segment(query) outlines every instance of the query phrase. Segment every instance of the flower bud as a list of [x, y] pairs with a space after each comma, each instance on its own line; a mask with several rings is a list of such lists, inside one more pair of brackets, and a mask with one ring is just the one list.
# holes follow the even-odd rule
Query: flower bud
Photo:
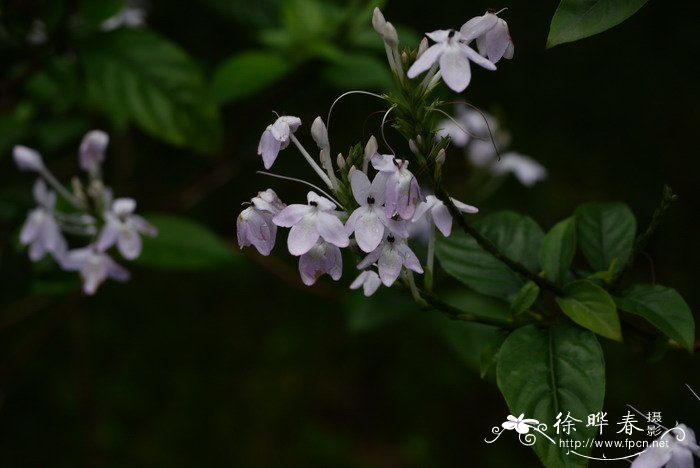
[[339, 168], [342, 169], [345, 167], [346, 163], [345, 159], [343, 157], [342, 153], [339, 153], [337, 157], [337, 158], [336, 162]]
[[38, 152], [30, 148], [20, 145], [16, 145], [13, 150], [13, 156], [15, 163], [21, 171], [33, 171], [38, 172], [43, 170], [44, 166], [41, 156]]
[[417, 144], [421, 146], [423, 145], [423, 139], [421, 135], [417, 135], [416, 140]]
[[415, 142], [413, 139], [409, 139], [408, 144], [409, 144], [409, 148], [412, 153], [417, 156], [420, 154], [420, 151]]
[[313, 122], [311, 128], [311, 133], [314, 140], [317, 144], [320, 150], [329, 146], [328, 134], [327, 129], [321, 117], [317, 117]]
[[109, 137], [104, 131], [94, 130], [85, 135], [80, 146], [79, 155], [81, 169], [88, 172], [95, 172], [104, 161], [106, 148], [109, 142]]
[[399, 42], [398, 34], [394, 26], [390, 22], [386, 22], [383, 29], [384, 32], [383, 35], [385, 42], [392, 46], [398, 46]]
[[408, 65], [409, 58], [406, 52], [404, 50], [401, 55], [401, 60], [403, 65]]
[[427, 38], [423, 37], [419, 45], [416, 58], [418, 58], [428, 49], [429, 45]]
[[446, 153], [444, 149], [440, 149], [437, 155], [436, 156], [435, 161], [436, 165], [441, 166], [443, 165], [446, 159]]
[[370, 158], [375, 154], [377, 153], [378, 149], [378, 144], [376, 138], [373, 136], [371, 136], [368, 141], [365, 147], [365, 157], [366, 159]]
[[379, 8], [375, 7], [372, 18], [372, 23], [373, 27], [377, 33], [383, 36], [384, 34], [384, 28], [386, 21], [382, 13]]

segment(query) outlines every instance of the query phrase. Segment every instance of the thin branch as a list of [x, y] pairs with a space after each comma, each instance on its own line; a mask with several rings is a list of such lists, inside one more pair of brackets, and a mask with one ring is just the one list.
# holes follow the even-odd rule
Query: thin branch
[[565, 295], [563, 290], [554, 283], [536, 274], [520, 263], [515, 261], [500, 251], [492, 241], [482, 235], [472, 226], [466, 221], [462, 213], [458, 210], [445, 190], [440, 187], [436, 187], [436, 196], [446, 205], [452, 216], [457, 222], [464, 232], [474, 238], [481, 247], [512, 270], [536, 284], [542, 289], [546, 289], [559, 296]]
[[516, 324], [508, 320], [464, 311], [443, 301], [433, 294], [419, 289], [421, 297], [434, 309], [442, 313], [452, 320], [479, 323], [506, 329], [516, 329]]

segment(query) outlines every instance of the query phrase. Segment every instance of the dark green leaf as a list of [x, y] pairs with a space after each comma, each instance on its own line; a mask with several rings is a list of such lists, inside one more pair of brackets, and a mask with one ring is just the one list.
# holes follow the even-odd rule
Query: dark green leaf
[[252, 51], [235, 55], [221, 64], [215, 72], [212, 81], [212, 93], [215, 100], [220, 103], [232, 102], [246, 98], [278, 81], [290, 72], [294, 66], [288, 61], [275, 53], [260, 51]]
[[[563, 437], [572, 440], [585, 441], [596, 436], [596, 427], [586, 427], [586, 416], [602, 410], [605, 390], [605, 378], [603, 354], [595, 335], [588, 331], [567, 323], [563, 323], [548, 329], [539, 329], [534, 325], [521, 328], [515, 331], [507, 338], [500, 351], [497, 368], [497, 383], [507, 402], [511, 413], [515, 415], [525, 414], [525, 418], [533, 418], [548, 425], [548, 435], [558, 443], [553, 444], [543, 436], [536, 433], [537, 440], [533, 447], [543, 464], [549, 468], [566, 468], [587, 466], [586, 460], [573, 454], [566, 455], [569, 449], [559, 446], [556, 433], [552, 426], [560, 412], [566, 417], [567, 413], [584, 422], [576, 423], [576, 430]], [[590, 453], [590, 448], [580, 448], [578, 452], [585, 455]]]
[[144, 30], [121, 29], [110, 33], [100, 35], [84, 46], [83, 57], [87, 80], [87, 89], [92, 102], [109, 117], [114, 120], [131, 119], [147, 132], [174, 145], [190, 147], [202, 151], [212, 152], [219, 146], [221, 137], [217, 111], [209, 99], [201, 70], [185, 52], [164, 38]]
[[[437, 243], [436, 253], [441, 265], [446, 272], [478, 292], [487, 295], [509, 299], [519, 291], [525, 282], [522, 278], [478, 245], [474, 239], [459, 231], [448, 238], [440, 238]], [[538, 254], [544, 234], [535, 221], [528, 217], [511, 212], [505, 211], [492, 214], [475, 223], [474, 227], [483, 235], [489, 239], [504, 253], [512, 259], [521, 263], [528, 268], [534, 271], [538, 269]]]
[[627, 205], [615, 202], [605, 203], [597, 203], [591, 202], [580, 206], [575, 212], [577, 229], [578, 243], [584, 255], [592, 267], [598, 271], [606, 271], [615, 257], [618, 263], [618, 269], [624, 267], [628, 261], [633, 249], [636, 230], [636, 219]]
[[106, 20], [115, 15], [121, 10], [124, 5], [124, 0], [83, 0], [81, 3], [81, 11], [84, 18], [90, 23], [94, 25], [99, 25]]
[[158, 228], [158, 234], [155, 238], [143, 237], [143, 252], [136, 262], [149, 267], [165, 270], [199, 270], [219, 268], [233, 265], [237, 263], [238, 257], [230, 246], [204, 226], [197, 222], [190, 219], [175, 216], [154, 214], [146, 218]]
[[666, 335], [677, 342], [682, 346], [692, 352], [694, 347], [695, 335], [695, 321], [689, 306], [676, 290], [659, 285], [635, 285], [625, 291], [615, 300], [619, 308], [626, 312], [640, 316], [644, 318]]
[[533, 282], [528, 280], [511, 302], [510, 311], [512, 315], [518, 315], [528, 310], [532, 306], [539, 296], [540, 288]]
[[486, 376], [488, 372], [493, 366], [497, 364], [501, 348], [506, 338], [505, 334], [497, 333], [492, 339], [488, 341], [481, 351], [480, 364], [480, 375], [482, 379]]
[[569, 268], [574, 257], [576, 246], [576, 226], [574, 217], [570, 217], [556, 224], [545, 236], [539, 254], [539, 262], [547, 277], [554, 282], [561, 282]]
[[556, 298], [557, 302], [565, 314], [578, 324], [602, 336], [618, 341], [622, 341], [621, 329], [617, 309], [614, 301], [604, 289], [587, 280], [580, 280], [567, 284], [564, 288], [565, 296]]
[[562, 0], [553, 17], [547, 41], [547, 48], [564, 43], [574, 41], [600, 33], [615, 26], [631, 16], [643, 6], [647, 0]]

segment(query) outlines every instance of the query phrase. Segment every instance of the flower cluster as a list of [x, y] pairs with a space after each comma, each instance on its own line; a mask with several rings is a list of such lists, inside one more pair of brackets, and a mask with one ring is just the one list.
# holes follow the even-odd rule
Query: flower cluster
[[[32, 261], [39, 261], [47, 255], [51, 256], [63, 270], [79, 272], [83, 282], [83, 289], [86, 294], [94, 294], [101, 283], [109, 278], [119, 281], [127, 281], [130, 273], [111, 258], [107, 252], [114, 246], [124, 259], [132, 260], [138, 257], [142, 251], [141, 235], [156, 236], [156, 229], [144, 219], [135, 213], [136, 203], [132, 198], [114, 198], [111, 189], [103, 183], [102, 168], [109, 139], [105, 132], [94, 130], [85, 135], [79, 148], [79, 166], [87, 175], [87, 183], [83, 183], [77, 176], [72, 181], [72, 190], [68, 190], [49, 170], [38, 152], [24, 146], [15, 146], [13, 153], [15, 162], [20, 170], [32, 172], [40, 175], [34, 185], [34, 197], [37, 207], [30, 211], [20, 233], [20, 242], [29, 247], [29, 256]], [[71, 249], [66, 237], [73, 239], [87, 239], [87, 246]], [[57, 194], [65, 203], [57, 204]]]
[[[364, 147], [357, 145], [344, 156], [340, 154], [332, 161], [327, 124], [318, 116], [310, 127], [311, 135], [318, 148], [319, 159], [313, 157], [294, 134], [303, 126], [300, 117], [280, 116], [264, 130], [257, 148], [265, 169], [270, 169], [282, 151], [293, 143], [327, 188], [322, 189], [308, 182], [281, 175], [263, 173], [268, 175], [300, 182], [312, 187], [305, 204], [284, 204], [271, 188], [259, 193], [236, 219], [239, 247], [254, 246], [261, 255], [269, 255], [274, 247], [278, 228], [289, 228], [286, 246], [292, 255], [299, 257], [299, 271], [304, 284], [311, 285], [325, 273], [335, 280], [341, 278], [343, 267], [342, 248], [356, 253], [359, 274], [349, 287], [363, 290], [365, 295], [372, 295], [382, 284], [389, 287], [401, 279], [417, 295], [413, 274], [426, 274], [426, 285], [431, 284], [436, 230], [446, 237], [452, 233], [453, 213], [477, 213], [477, 208], [450, 198], [440, 198], [429, 193], [423, 186], [435, 186], [446, 157], [445, 148], [451, 139], [459, 146], [467, 145], [471, 131], [459, 134], [446, 124], [441, 134], [436, 129], [425, 134], [427, 139], [409, 129], [403, 133], [407, 137], [410, 159], [396, 154], [387, 144], [388, 151], [380, 152], [378, 141], [372, 136]], [[452, 89], [461, 93], [471, 80], [470, 61], [492, 71], [501, 58], [511, 58], [514, 50], [506, 22], [490, 11], [465, 23], [460, 30], [438, 30], [425, 35], [436, 43], [429, 47], [425, 38], [416, 50], [399, 51], [399, 38], [395, 28], [376, 8], [372, 20], [373, 27], [383, 39], [389, 65], [402, 91], [423, 99], [441, 80]], [[422, 263], [410, 245], [412, 239], [424, 239], [428, 244], [426, 259]], [[386, 96], [373, 95], [389, 102], [391, 106], [385, 115], [382, 126], [390, 113], [400, 105]], [[429, 167], [434, 177], [422, 182], [416, 177]], [[409, 81], [426, 71], [427, 75], [417, 87]], [[401, 131], [399, 117], [392, 123]], [[452, 119], [456, 127], [462, 127], [457, 120]], [[470, 46], [475, 41], [477, 51]]]

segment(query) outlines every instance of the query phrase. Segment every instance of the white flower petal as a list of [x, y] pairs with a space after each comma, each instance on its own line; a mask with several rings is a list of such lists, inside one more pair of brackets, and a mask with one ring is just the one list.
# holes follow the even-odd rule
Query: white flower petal
[[464, 44], [460, 44], [460, 50], [465, 54], [468, 59], [488, 70], [493, 71], [497, 69], [496, 65], [487, 59], [483, 57], [470, 47]]
[[469, 84], [471, 77], [470, 65], [466, 55], [462, 51], [460, 47], [455, 45], [446, 47], [444, 52], [440, 58], [440, 68], [443, 80], [447, 86], [456, 92], [462, 92]]
[[350, 182], [353, 195], [358, 204], [363, 205], [367, 204], [367, 197], [369, 196], [371, 184], [366, 174], [359, 170], [354, 170], [350, 175]]
[[297, 204], [293, 204], [288, 206], [274, 216], [272, 220], [277, 226], [284, 227], [290, 227], [300, 222], [303, 217], [313, 211], [313, 208], [307, 205]]
[[337, 217], [326, 212], [319, 211], [316, 216], [316, 228], [319, 235], [328, 242], [339, 247], [347, 247], [349, 244], [349, 240], [343, 224]]
[[374, 210], [366, 210], [357, 220], [355, 227], [355, 237], [361, 250], [365, 252], [371, 252], [377, 248], [381, 242], [384, 235], [384, 225]]
[[451, 233], [453, 219], [447, 207], [441, 202], [437, 203], [431, 211], [431, 214], [435, 225], [445, 237], [449, 237]]
[[270, 169], [274, 163], [278, 155], [281, 148], [280, 141], [273, 137], [270, 126], [262, 134], [258, 147], [258, 155], [262, 156], [265, 169]]
[[291, 254], [297, 256], [307, 253], [316, 243], [319, 238], [319, 234], [316, 225], [316, 218], [310, 215], [305, 218], [300, 222], [292, 226], [288, 236], [288, 249]]
[[481, 36], [494, 27], [498, 20], [497, 15], [488, 12], [481, 16], [475, 17], [466, 22], [460, 29], [460, 33], [464, 42], [468, 43], [480, 36]]
[[134, 260], [140, 255], [142, 248], [141, 236], [134, 230], [127, 230], [123, 229], [119, 233], [117, 241], [117, 246], [119, 251], [123, 257], [129, 260]]
[[431, 46], [412, 64], [407, 73], [408, 78], [412, 79], [429, 69], [441, 56], [445, 48], [445, 44], [441, 42]]

